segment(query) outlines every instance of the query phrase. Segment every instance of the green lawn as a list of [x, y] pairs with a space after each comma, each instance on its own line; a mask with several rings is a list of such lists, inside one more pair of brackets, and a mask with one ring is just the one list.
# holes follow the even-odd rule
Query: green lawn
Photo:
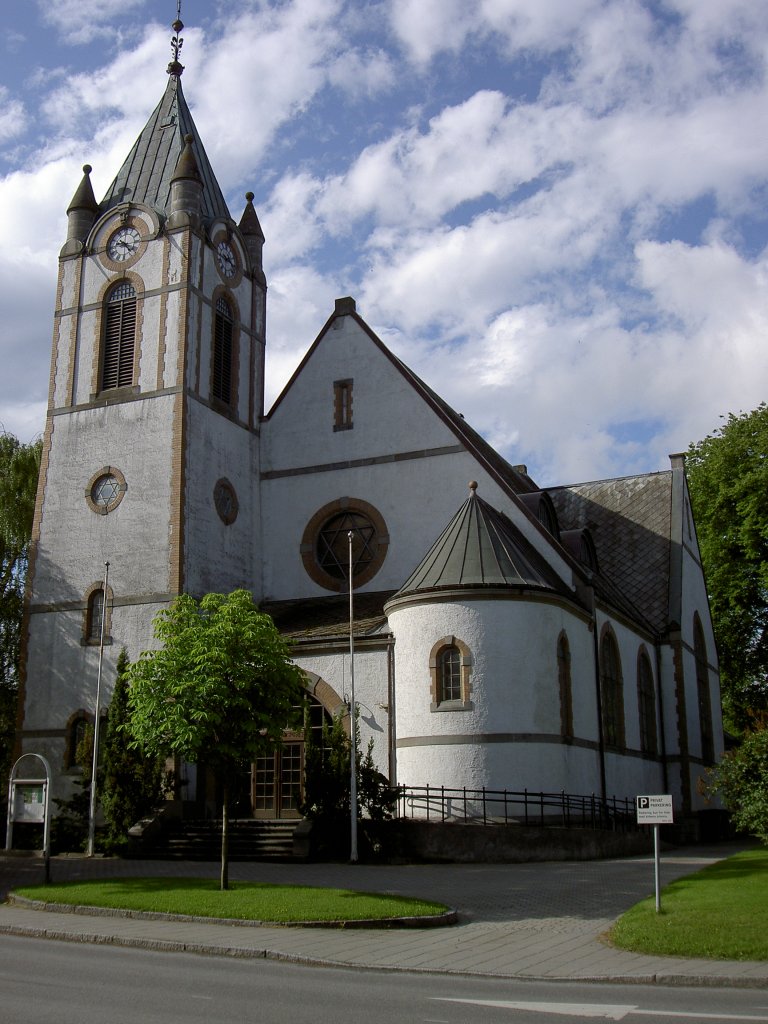
[[126, 878], [111, 880], [22, 887], [14, 891], [18, 895], [47, 902], [233, 919], [283, 923], [303, 921], [328, 922], [367, 920], [383, 920], [400, 917], [416, 917], [440, 914], [449, 909], [441, 904], [392, 895], [294, 885], [278, 885], [236, 882], [226, 891], [220, 891], [217, 880], [172, 878]]
[[740, 960], [768, 960], [768, 849], [761, 848], [741, 853], [674, 882], [661, 891], [661, 914], [655, 912], [655, 896], [638, 904], [621, 917], [610, 933], [610, 941], [620, 948], [644, 953]]

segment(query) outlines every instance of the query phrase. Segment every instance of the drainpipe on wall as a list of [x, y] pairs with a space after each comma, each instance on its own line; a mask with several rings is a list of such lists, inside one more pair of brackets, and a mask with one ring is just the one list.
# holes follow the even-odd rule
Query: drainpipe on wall
[[582, 600], [590, 614], [589, 628], [593, 635], [593, 648], [597, 718], [599, 751], [600, 784], [601, 796], [603, 802], [607, 801], [607, 792], [605, 758], [605, 750], [603, 730], [599, 651], [598, 628], [594, 590], [591, 584], [577, 587], [577, 595]]
[[397, 786], [396, 736], [395, 675], [394, 644], [394, 636], [388, 640], [387, 653], [388, 699], [388, 770], [389, 783], [392, 788]]

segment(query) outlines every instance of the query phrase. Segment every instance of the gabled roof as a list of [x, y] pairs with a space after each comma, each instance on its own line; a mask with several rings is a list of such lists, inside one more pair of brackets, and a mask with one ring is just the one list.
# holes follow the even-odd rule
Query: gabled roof
[[193, 138], [192, 147], [198, 171], [203, 184], [202, 199], [202, 215], [205, 220], [221, 219], [230, 220], [230, 214], [200, 138], [183, 94], [180, 77], [171, 73], [163, 97], [143, 129], [119, 172], [107, 191], [100, 205], [101, 212], [128, 201], [145, 204], [164, 216], [169, 215], [171, 182], [179, 158], [184, 148], [184, 138], [189, 133]]
[[657, 631], [664, 631], [668, 626], [672, 514], [672, 472], [664, 472], [619, 478], [548, 489], [556, 508], [561, 527], [565, 529], [589, 528], [594, 541], [602, 577], [613, 584], [612, 600], [616, 604], [620, 593], [640, 612]]
[[463, 588], [531, 588], [562, 592], [562, 586], [541, 557], [508, 518], [477, 496], [476, 484], [472, 484], [470, 496], [449, 523], [426, 556], [397, 593], [396, 597], [419, 592]]
[[509, 463], [443, 399], [435, 392], [389, 349], [362, 317], [357, 313], [355, 299], [348, 297], [336, 299], [335, 309], [304, 356], [266, 416], [266, 421], [272, 417], [338, 316], [350, 315], [380, 351], [449, 428], [457, 438], [492, 474], [511, 493], [515, 495], [540, 490], [527, 473]]

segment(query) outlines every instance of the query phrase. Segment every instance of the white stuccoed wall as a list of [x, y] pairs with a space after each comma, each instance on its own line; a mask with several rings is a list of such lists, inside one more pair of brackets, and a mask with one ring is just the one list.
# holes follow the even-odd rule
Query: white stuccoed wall
[[[595, 751], [555, 742], [473, 742], [473, 737], [481, 738], [502, 734], [544, 734], [556, 739], [560, 734], [560, 705], [555, 641], [565, 627], [571, 647], [575, 734], [579, 737], [597, 742], [597, 732], [590, 634], [583, 619], [550, 602], [509, 600], [492, 601], [470, 600], [441, 603], [437, 600], [391, 609], [389, 620], [396, 638], [395, 649], [398, 781], [407, 785], [437, 785], [584, 792], [592, 792], [600, 775]], [[434, 645], [445, 636], [456, 636], [469, 646], [474, 661], [470, 678], [472, 711], [431, 711], [429, 655]], [[455, 742], [465, 736], [467, 743]]]
[[[376, 577], [364, 586], [364, 590], [396, 590], [413, 571], [466, 498], [470, 479], [479, 482], [478, 494], [507, 513], [538, 550], [545, 552], [556, 570], [570, 582], [571, 570], [524, 512], [513, 504], [472, 454], [465, 450], [405, 459], [405, 454], [458, 447], [459, 439], [415, 391], [412, 385], [351, 315], [335, 319], [271, 414], [262, 434], [262, 468], [267, 474], [312, 468], [312, 472], [268, 478], [261, 484], [264, 539], [263, 588], [266, 599], [318, 596], [327, 593], [309, 578], [301, 561], [300, 544], [307, 522], [318, 509], [341, 497], [360, 498], [374, 505], [386, 520], [390, 541], [387, 557]], [[353, 429], [333, 431], [333, 382], [353, 378]], [[392, 460], [348, 467], [353, 460], [374, 460], [388, 457]]]

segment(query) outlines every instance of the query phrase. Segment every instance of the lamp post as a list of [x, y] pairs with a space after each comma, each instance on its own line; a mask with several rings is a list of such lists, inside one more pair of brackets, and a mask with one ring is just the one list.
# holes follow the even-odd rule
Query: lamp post
[[357, 746], [354, 659], [354, 634], [353, 630], [354, 618], [353, 591], [353, 533], [351, 529], [348, 533], [349, 574], [349, 636], [350, 658], [350, 816], [350, 834], [351, 838], [350, 857], [351, 863], [356, 863], [358, 859], [357, 836], [357, 787], [356, 768]]
[[106, 561], [103, 584], [97, 681], [94, 718], [93, 750], [89, 810], [89, 821], [87, 851], [87, 856], [93, 857], [95, 849], [95, 821], [98, 759], [99, 744], [101, 689], [106, 616], [107, 610], [107, 592], [110, 562]]

